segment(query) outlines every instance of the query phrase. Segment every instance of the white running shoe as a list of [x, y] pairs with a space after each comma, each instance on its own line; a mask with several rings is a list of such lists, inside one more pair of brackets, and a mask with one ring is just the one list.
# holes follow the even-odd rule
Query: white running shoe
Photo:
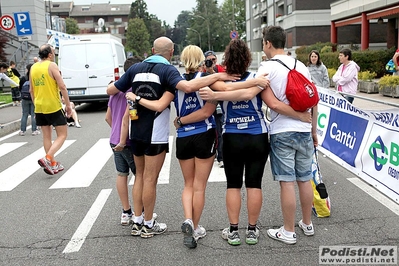
[[286, 236], [283, 232], [283, 228], [284, 228], [283, 226], [278, 229], [268, 229], [267, 232], [268, 236], [273, 239], [276, 240], [280, 241], [287, 244], [296, 244], [296, 234], [294, 233], [292, 237], [288, 236]]
[[314, 228], [312, 223], [309, 225], [305, 225], [301, 219], [298, 223], [299, 228], [301, 228], [305, 235], [309, 236], [313, 236], [314, 234]]

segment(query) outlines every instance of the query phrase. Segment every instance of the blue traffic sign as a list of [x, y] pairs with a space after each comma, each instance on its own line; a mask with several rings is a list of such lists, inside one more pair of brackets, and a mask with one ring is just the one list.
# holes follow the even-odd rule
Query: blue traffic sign
[[20, 36], [32, 35], [33, 34], [32, 29], [29, 12], [17, 12], [19, 13], [14, 13], [15, 27], [16, 27], [17, 35]]

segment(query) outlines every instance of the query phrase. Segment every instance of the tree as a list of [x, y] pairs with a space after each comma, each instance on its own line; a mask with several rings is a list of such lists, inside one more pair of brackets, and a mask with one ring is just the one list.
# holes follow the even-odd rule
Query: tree
[[128, 27], [126, 35], [126, 40], [125, 51], [132, 51], [134, 55], [144, 56], [144, 53], [150, 54], [151, 50], [151, 46], [149, 40], [150, 36], [144, 23], [143, 19], [137, 18], [133, 18], [135, 19], [130, 19], [128, 23]]
[[78, 25], [76, 20], [72, 18], [67, 18], [65, 19], [66, 27], [66, 33], [69, 34], [79, 34], [80, 32]]
[[132, 2], [129, 15], [129, 19], [138, 18], [142, 19], [146, 27], [148, 32], [150, 35], [149, 40], [151, 43], [158, 37], [165, 34], [165, 30], [162, 30], [161, 22], [157, 17], [156, 15], [150, 15], [147, 10], [147, 5], [145, 1], [143, 0], [137, 0], [133, 2]]
[[[225, 0], [221, 8], [222, 15], [223, 21], [223, 25], [225, 26], [225, 30], [235, 30], [238, 32], [239, 36], [243, 36], [246, 31], [245, 16], [245, 1], [243, 0]], [[233, 1], [234, 3], [234, 9], [233, 6]]]
[[[192, 15], [191, 16], [190, 23], [190, 28], [194, 30], [188, 32], [188, 39], [189, 43], [198, 43], [198, 35], [195, 31], [199, 32], [202, 41], [201, 44], [201, 48], [206, 51], [210, 49], [218, 51], [221, 50], [220, 36], [221, 28], [222, 28], [220, 10], [217, 5], [217, 1], [213, 0], [197, 0], [197, 5], [193, 12], [188, 14]], [[224, 45], [223, 48], [224, 51]]]

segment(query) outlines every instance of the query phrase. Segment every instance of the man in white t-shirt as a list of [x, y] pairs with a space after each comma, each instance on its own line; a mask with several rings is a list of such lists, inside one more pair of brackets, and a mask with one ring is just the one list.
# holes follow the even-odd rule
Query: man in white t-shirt
[[[311, 165], [314, 148], [317, 144], [316, 126], [317, 116], [317, 106], [310, 110], [313, 114], [312, 123], [304, 122], [294, 118], [280, 114], [272, 110], [271, 113], [272, 120], [270, 124], [271, 162], [272, 173], [275, 180], [280, 182], [281, 202], [284, 224], [280, 229], [269, 229], [267, 232], [269, 237], [287, 244], [296, 244], [295, 223], [296, 204], [295, 185], [295, 180], [298, 186], [302, 212], [302, 219], [298, 224], [305, 234], [309, 236], [314, 234], [314, 229], [311, 220], [311, 213], [313, 197], [313, 192], [310, 180], [312, 177]], [[263, 29], [263, 50], [269, 59], [279, 59], [290, 68], [294, 67], [295, 59], [287, 55], [284, 51], [284, 46], [286, 42], [286, 33], [280, 26], [270, 26]], [[287, 82], [288, 69], [278, 62], [269, 60], [261, 63], [258, 73], [268, 73], [267, 77], [270, 79], [270, 87], [278, 99], [285, 103], [289, 103], [285, 94]], [[297, 70], [310, 80], [311, 76], [306, 66], [298, 60], [295, 66]], [[267, 98], [265, 103], [268, 104]]]

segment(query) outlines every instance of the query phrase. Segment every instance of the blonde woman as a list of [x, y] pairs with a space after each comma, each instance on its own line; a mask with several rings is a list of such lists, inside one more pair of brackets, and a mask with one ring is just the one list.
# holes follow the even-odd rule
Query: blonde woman
[[[174, 103], [176, 108], [177, 116], [174, 122], [177, 129], [176, 150], [176, 157], [178, 158], [184, 179], [184, 188], [182, 194], [182, 201], [185, 219], [181, 227], [184, 234], [184, 245], [190, 248], [196, 248], [198, 239], [206, 236], [206, 230], [199, 223], [205, 202], [205, 191], [207, 183], [214, 161], [216, 149], [216, 142], [215, 121], [212, 115], [216, 108], [217, 102], [205, 102], [199, 96], [198, 91], [187, 93], [178, 89], [175, 94]], [[182, 50], [181, 59], [185, 67], [186, 72], [181, 76], [188, 81], [207, 75], [209, 74], [200, 71], [205, 59], [202, 50], [198, 47], [193, 45], [189, 45]]]

